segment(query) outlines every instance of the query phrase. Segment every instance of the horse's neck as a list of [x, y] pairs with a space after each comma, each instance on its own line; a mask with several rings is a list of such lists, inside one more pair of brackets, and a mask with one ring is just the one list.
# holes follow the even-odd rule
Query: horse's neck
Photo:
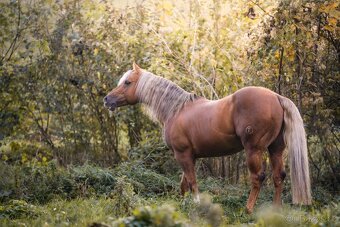
[[159, 121], [163, 125], [171, 118], [175, 116], [185, 105], [188, 102], [195, 100], [197, 96], [193, 94], [187, 92], [174, 83], [171, 82], [163, 78], [157, 76], [149, 75], [149, 80], [147, 85], [146, 83], [147, 90], [143, 88], [143, 92], [140, 92], [140, 101], [146, 106], [149, 111], [148, 112], [152, 119]]

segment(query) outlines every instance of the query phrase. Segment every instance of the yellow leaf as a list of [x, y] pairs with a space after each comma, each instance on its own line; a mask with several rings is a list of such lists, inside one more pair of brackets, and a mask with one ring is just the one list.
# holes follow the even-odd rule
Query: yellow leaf
[[280, 59], [280, 52], [281, 51], [277, 50], [275, 52], [275, 59]]
[[140, 210], [136, 209], [133, 211], [133, 215], [138, 217], [138, 216], [142, 215], [141, 214]]
[[85, 82], [82, 86], [82, 89], [86, 90], [88, 87], [86, 83]]
[[96, 56], [97, 55], [99, 50], [96, 48], [94, 50], [94, 56]]
[[321, 6], [320, 9], [321, 12], [329, 13], [331, 10], [336, 9], [336, 8], [339, 4], [338, 2], [334, 2], [326, 5]]
[[170, 15], [172, 15], [173, 6], [171, 2], [167, 1], [164, 1], [162, 5], [163, 11], [164, 9], [165, 14]]
[[325, 24], [324, 29], [325, 29], [329, 31], [333, 31], [334, 29], [332, 26], [326, 25]]
[[337, 24], [337, 19], [336, 19], [332, 17], [328, 19], [328, 24], [331, 26], [335, 27]]
[[8, 157], [5, 153], [2, 157], [3, 162], [4, 161], [7, 161], [8, 159]]
[[164, 1], [163, 4], [163, 9], [168, 10], [172, 10], [172, 6], [171, 2], [167, 1]]
[[23, 153], [21, 159], [21, 163], [25, 163], [28, 159], [26, 153]]
[[217, 61], [214, 59], [212, 59], [210, 60], [212, 67], [216, 68], [217, 65]]
[[331, 12], [330, 10], [329, 16], [334, 18], [338, 20], [340, 20], [340, 11], [338, 10], [332, 10]]
[[287, 55], [289, 61], [292, 62], [294, 61], [295, 57], [294, 52], [292, 51], [290, 51]]

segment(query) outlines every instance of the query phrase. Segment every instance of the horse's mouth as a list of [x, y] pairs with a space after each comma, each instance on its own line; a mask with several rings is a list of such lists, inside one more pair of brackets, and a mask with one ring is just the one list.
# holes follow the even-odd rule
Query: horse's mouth
[[111, 111], [114, 111], [116, 109], [117, 105], [116, 103], [113, 103], [109, 105], [107, 104], [105, 104], [105, 107]]

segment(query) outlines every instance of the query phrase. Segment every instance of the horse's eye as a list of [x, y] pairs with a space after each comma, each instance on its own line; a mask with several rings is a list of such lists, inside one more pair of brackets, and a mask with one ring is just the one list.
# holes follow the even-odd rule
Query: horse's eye
[[127, 85], [131, 84], [131, 82], [127, 80], [126, 79], [124, 83], [126, 84], [124, 85]]

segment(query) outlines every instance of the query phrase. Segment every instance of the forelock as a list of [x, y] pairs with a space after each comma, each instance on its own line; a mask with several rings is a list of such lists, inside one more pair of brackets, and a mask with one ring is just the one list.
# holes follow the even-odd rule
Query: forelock
[[132, 70], [130, 70], [125, 73], [124, 74], [120, 79], [117, 86], [121, 85], [129, 76], [131, 74]]

